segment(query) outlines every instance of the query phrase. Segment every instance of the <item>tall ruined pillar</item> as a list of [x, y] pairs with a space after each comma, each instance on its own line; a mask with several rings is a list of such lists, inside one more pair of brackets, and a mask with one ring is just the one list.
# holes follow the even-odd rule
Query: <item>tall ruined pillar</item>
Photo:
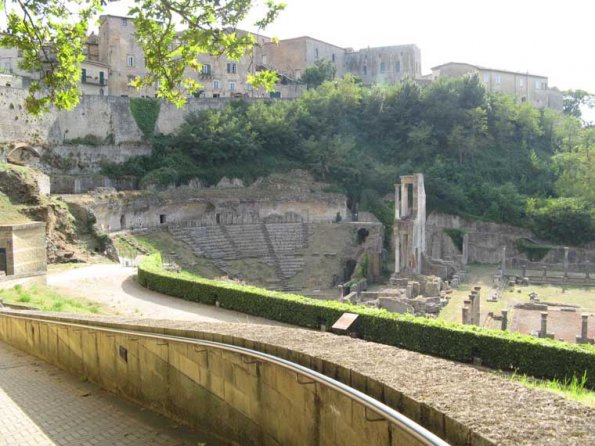
[[403, 182], [402, 184], [401, 182], [401, 217], [404, 218], [408, 216], [409, 216], [409, 193], [408, 184]]
[[505, 276], [506, 266], [506, 247], [505, 245], [502, 249], [501, 271], [502, 278], [503, 277]]
[[399, 194], [400, 184], [395, 184], [395, 220], [399, 220], [400, 218], [401, 203]]
[[468, 250], [469, 240], [469, 236], [466, 232], [463, 236], [462, 253], [462, 262], [464, 266], [468, 264], [468, 257], [469, 255]]
[[501, 311], [502, 318], [501, 325], [501, 330], [505, 331], [507, 330], [508, 322], [508, 310], [504, 309], [502, 310]]
[[568, 277], [569, 263], [569, 247], [564, 247], [564, 277]]
[[396, 230], [395, 232], [394, 240], [395, 246], [395, 273], [396, 273], [400, 272], [401, 268], [400, 259], [400, 248], [401, 250], [400, 236]]

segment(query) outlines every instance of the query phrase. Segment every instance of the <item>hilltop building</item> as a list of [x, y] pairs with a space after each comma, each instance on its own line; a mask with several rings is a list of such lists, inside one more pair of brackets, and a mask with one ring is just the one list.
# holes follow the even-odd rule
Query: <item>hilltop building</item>
[[415, 79], [421, 79], [421, 53], [419, 49], [416, 45], [400, 45], [398, 46], [392, 46], [362, 49], [358, 51], [353, 51], [346, 53], [344, 71], [360, 77], [365, 85], [370, 85], [382, 83], [393, 84], [401, 81], [406, 78]]
[[549, 88], [547, 77], [528, 73], [524, 73], [484, 67], [466, 63], [449, 62], [432, 68], [432, 79], [437, 79], [444, 76], [453, 77], [459, 77], [469, 74], [478, 74], [489, 92], [499, 92], [511, 95], [523, 102], [529, 102], [540, 109], [546, 107], [561, 111], [563, 106], [563, 98], [561, 92], [556, 88]]
[[[433, 67], [431, 75], [421, 76], [421, 50], [414, 44], [367, 48], [356, 51], [351, 48], [345, 48], [308, 36], [285, 39], [275, 42], [270, 37], [254, 34], [256, 43], [252, 51], [235, 62], [224, 57], [205, 54], [199, 56], [198, 60], [202, 65], [200, 72], [188, 69], [185, 76], [197, 80], [203, 87], [194, 96], [211, 98], [256, 97], [271, 97], [294, 98], [300, 96], [305, 89], [300, 80], [306, 68], [321, 60], [329, 60], [336, 67], [336, 76], [340, 78], [349, 73], [360, 78], [364, 85], [385, 84], [394, 84], [408, 78], [425, 85], [442, 76], [458, 77], [471, 73], [477, 73], [490, 92], [500, 92], [515, 96], [519, 101], [528, 102], [539, 108], [547, 107], [562, 111], [563, 97], [559, 90], [548, 86], [548, 77], [531, 74], [483, 67], [471, 64], [451, 62]], [[100, 18], [98, 33], [89, 35], [85, 52], [86, 56], [81, 68], [81, 91], [88, 95], [139, 96], [155, 96], [156, 85], [138, 90], [130, 84], [133, 79], [147, 74], [143, 51], [136, 41], [133, 18], [103, 14]], [[0, 85], [27, 88], [32, 79], [40, 79], [40, 73], [26, 73], [19, 67], [20, 55], [15, 48], [0, 48]], [[274, 93], [267, 93], [263, 90], [256, 90], [247, 82], [248, 76], [264, 69], [275, 70], [280, 78]]]

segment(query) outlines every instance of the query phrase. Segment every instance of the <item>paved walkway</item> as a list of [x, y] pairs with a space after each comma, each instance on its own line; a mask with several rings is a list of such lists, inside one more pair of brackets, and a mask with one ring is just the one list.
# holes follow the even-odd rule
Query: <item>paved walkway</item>
[[82, 381], [53, 366], [47, 364], [0, 341], [0, 446], [51, 446], [55, 445], [76, 446], [195, 446], [206, 443], [186, 427], [176, 427], [174, 422], [151, 411], [142, 409], [109, 393], [90, 383]]
[[136, 268], [128, 268], [118, 265], [101, 264], [48, 274], [48, 285], [64, 295], [75, 297], [84, 297], [100, 303], [109, 310], [127, 316], [134, 316], [157, 319], [181, 320], [207, 322], [239, 322], [281, 326], [281, 323], [232, 311], [221, 309], [213, 306], [196, 303], [154, 292], [140, 286], [134, 279]]

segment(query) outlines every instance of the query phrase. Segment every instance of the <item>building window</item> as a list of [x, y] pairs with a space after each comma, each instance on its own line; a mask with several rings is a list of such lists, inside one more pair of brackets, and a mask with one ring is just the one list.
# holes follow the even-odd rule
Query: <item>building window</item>
[[363, 67], [363, 74], [366, 75], [367, 75], [367, 67], [365, 64]]
[[81, 71], [81, 82], [84, 83], [85, 83], [87, 79], [87, 75], [86, 70], [84, 67]]
[[128, 55], [127, 58], [127, 66], [130, 67], [134, 67], [135, 65], [135, 60], [133, 55]]
[[248, 83], [246, 85], [246, 90], [249, 91], [253, 91], [253, 85]]
[[484, 73], [483, 75], [483, 79], [485, 83], [489, 83], [490, 79], [490, 74], [488, 73]]
[[160, 224], [165, 224], [166, 222], [166, 214], [160, 214], [159, 217]]
[[335, 54], [333, 53], [331, 57], [333, 64], [335, 61]]
[[105, 94], [105, 92], [103, 88], [102, 87], [99, 91], [99, 95], [102, 96], [106, 95]]
[[121, 21], [121, 26], [123, 27], [127, 27], [128, 23], [128, 22], [127, 18], [122, 18]]
[[213, 98], [218, 98], [220, 97], [220, 93], [213, 93]]
[[494, 76], [495, 82], [496, 85], [500, 85], [501, 83], [501, 75], [497, 74]]
[[229, 83], [229, 90], [233, 92], [234, 91], [236, 90], [236, 83], [232, 81], [230, 82]]
[[319, 57], [319, 52], [318, 48], [315, 48], [315, 58], [318, 59]]
[[220, 81], [218, 80], [214, 80], [213, 83], [213, 89], [216, 90], [220, 89]]
[[524, 84], [524, 80], [525, 79], [521, 78], [519, 80], [519, 85], [521, 88], [524, 87], [525, 83]]
[[99, 73], [99, 80], [100, 86], [104, 86], [105, 84], [105, 78], [104, 73], [105, 72], [101, 71]]
[[265, 65], [266, 67], [267, 63], [267, 55], [262, 55], [262, 65]]
[[384, 62], [381, 62], [380, 65], [380, 72], [383, 73], [386, 71], [386, 66]]
[[202, 67], [202, 73], [208, 75], [212, 74], [211, 73], [211, 65], [209, 64], [203, 64]]
[[401, 65], [400, 61], [397, 61], [396, 64], [395, 68], [397, 73], [400, 73], [401, 71]]
[[237, 71], [237, 67], [236, 63], [227, 63], [227, 73], [235, 74]]

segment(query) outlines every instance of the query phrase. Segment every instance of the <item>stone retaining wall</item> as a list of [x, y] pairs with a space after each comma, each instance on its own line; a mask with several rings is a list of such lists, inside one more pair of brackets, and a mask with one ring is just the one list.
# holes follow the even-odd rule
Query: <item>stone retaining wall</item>
[[[545, 391], [527, 388], [522, 385], [472, 367], [387, 346], [320, 332], [289, 328], [242, 324], [176, 322], [90, 316], [73, 317], [38, 313], [36, 317], [48, 319], [197, 338], [243, 346], [284, 358], [325, 374], [366, 393], [392, 407], [455, 445], [487, 445], [491, 444], [512, 445], [570, 445], [593, 444], [595, 440], [593, 425], [595, 409], [565, 399]], [[10, 312], [0, 313], [0, 319], [6, 319]], [[368, 439], [361, 444], [381, 444]]]
[[50, 321], [21, 319], [0, 313], [0, 339], [18, 348], [79, 376], [85, 377], [112, 392], [126, 397], [191, 426], [219, 436], [223, 443], [250, 445], [385, 445], [420, 446], [424, 444], [395, 425], [386, 422], [357, 401], [308, 377], [277, 364], [214, 347], [194, 344], [183, 340], [163, 339], [135, 334], [116, 333], [91, 327], [63, 325]]

